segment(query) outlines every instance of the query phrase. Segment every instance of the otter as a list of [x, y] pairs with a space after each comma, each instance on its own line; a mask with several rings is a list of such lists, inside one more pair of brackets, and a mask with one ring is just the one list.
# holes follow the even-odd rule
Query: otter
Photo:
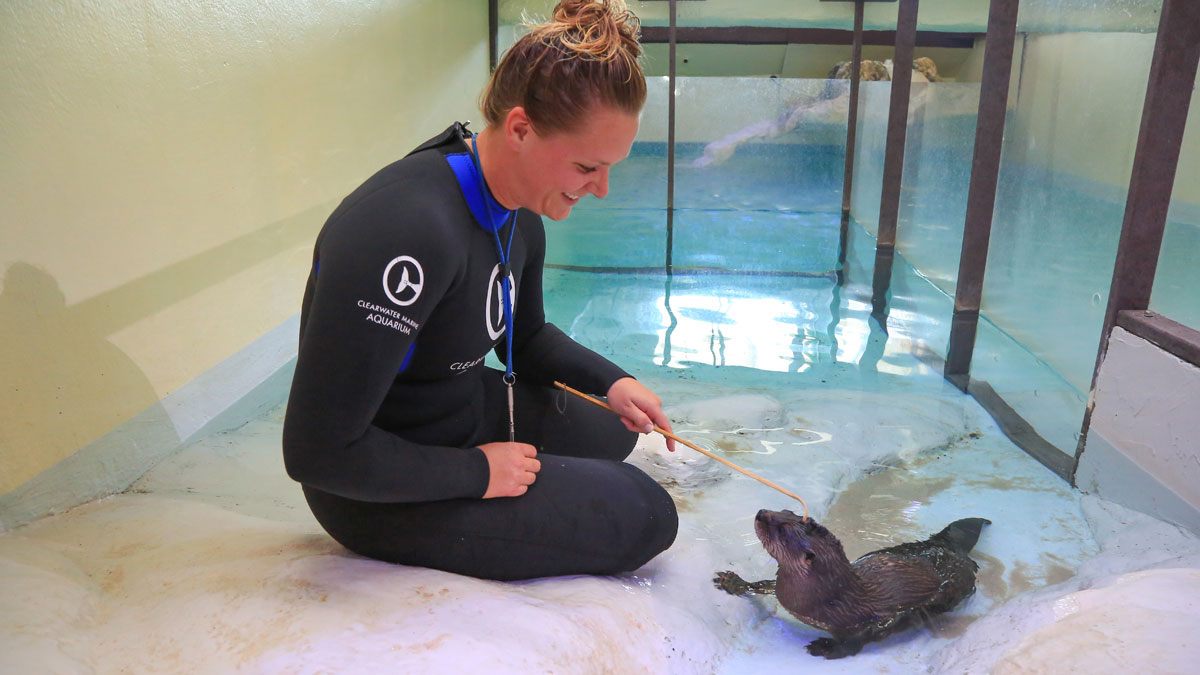
[[871, 552], [850, 563], [838, 538], [814, 520], [801, 518], [790, 511], [759, 510], [755, 520], [755, 531], [767, 552], [779, 563], [777, 578], [748, 583], [731, 571], [718, 572], [713, 581], [716, 587], [734, 595], [775, 594], [780, 604], [802, 622], [831, 634], [831, 638], [818, 638], [806, 647], [810, 654], [831, 659], [854, 655], [864, 646], [952, 608], [974, 593], [977, 563], [966, 555], [976, 544], [983, 526], [991, 522], [982, 518], [959, 519], [924, 541], [907, 543]]

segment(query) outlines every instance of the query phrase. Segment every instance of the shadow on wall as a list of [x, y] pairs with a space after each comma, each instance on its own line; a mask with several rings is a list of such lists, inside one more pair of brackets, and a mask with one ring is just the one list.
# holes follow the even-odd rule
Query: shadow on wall
[[58, 282], [44, 270], [20, 261], [7, 268], [0, 297], [0, 371], [0, 408], [4, 422], [0, 426], [0, 496], [10, 491], [119, 424], [157, 403], [158, 397], [150, 381], [131, 358], [98, 333], [90, 322], [75, 320], [75, 313], [67, 306]]
[[[268, 264], [282, 252], [309, 248], [332, 204], [322, 204], [203, 251], [68, 307], [58, 281], [47, 270], [19, 261], [6, 268], [0, 295], [0, 456], [0, 531], [90, 500], [124, 490], [146, 470], [222, 416], [222, 412], [260, 384], [263, 376], [253, 364], [237, 362], [220, 371], [192, 363], [197, 356], [184, 350], [172, 355], [192, 379], [172, 386], [171, 404], [161, 401], [153, 378], [128, 354], [109, 341], [107, 336], [187, 301], [196, 321], [171, 327], [160, 339], [187, 345], [199, 337], [214, 313], [259, 311], [251, 302], [235, 302], [211, 290], [240, 273]], [[286, 261], [267, 271], [274, 275], [295, 273], [296, 309], [308, 265], [292, 270]], [[273, 291], [254, 288], [245, 292], [269, 295]], [[270, 367], [274, 362], [269, 358], [260, 365]]]

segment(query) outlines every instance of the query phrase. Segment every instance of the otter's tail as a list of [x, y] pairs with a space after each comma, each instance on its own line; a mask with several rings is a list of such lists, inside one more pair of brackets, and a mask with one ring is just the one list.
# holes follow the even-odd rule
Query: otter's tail
[[955, 521], [938, 533], [929, 538], [929, 542], [938, 543], [966, 555], [974, 547], [978, 540], [983, 526], [992, 522], [983, 518], [966, 518]]

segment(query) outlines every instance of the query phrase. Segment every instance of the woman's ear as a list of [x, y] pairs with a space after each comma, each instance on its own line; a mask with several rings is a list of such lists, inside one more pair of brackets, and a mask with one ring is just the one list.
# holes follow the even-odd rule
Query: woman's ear
[[518, 151], [526, 144], [533, 132], [531, 121], [522, 106], [515, 106], [507, 113], [504, 126], [506, 141], [511, 149]]

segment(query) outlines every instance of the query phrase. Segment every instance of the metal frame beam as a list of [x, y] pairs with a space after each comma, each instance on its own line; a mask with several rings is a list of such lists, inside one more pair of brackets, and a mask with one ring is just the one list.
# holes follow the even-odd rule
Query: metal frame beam
[[[676, 28], [676, 42], [682, 44], [780, 45], [787, 44], [849, 45], [854, 42], [854, 31], [841, 29], [791, 28], [756, 26], [701, 27], [686, 26]], [[957, 32], [916, 31], [915, 45], [921, 47], [972, 48], [977, 38], [983, 37], [983, 33]], [[896, 43], [896, 32], [885, 30], [864, 30], [862, 34], [863, 45], [890, 46]], [[669, 43], [670, 26], [642, 26], [642, 44]]]
[[499, 21], [498, 0], [488, 0], [488, 7], [489, 35], [489, 73], [494, 72], [498, 63], [498, 27]]
[[673, 265], [673, 227], [674, 205], [675, 149], [676, 123], [676, 60], [677, 16], [677, 0], [670, 0], [668, 33], [669, 49], [668, 104], [667, 188], [666, 231], [667, 236], [664, 266], [668, 277], [671, 273]]
[[887, 300], [893, 266], [899, 205], [903, 173], [903, 166], [911, 86], [911, 75], [918, 11], [918, 0], [901, 0], [898, 9], [893, 75], [891, 85], [885, 154], [872, 293], [872, 314], [886, 331]]
[[853, 183], [854, 159], [856, 148], [856, 138], [863, 41], [864, 0], [855, 1], [854, 36], [851, 64], [851, 71], [844, 167], [842, 199], [842, 208], [839, 237], [838, 262], [838, 284], [844, 283], [844, 269], [848, 253], [849, 224]]
[[976, 336], [998, 179], [1014, 48], [1019, 0], [991, 0], [972, 165], [950, 336], [944, 376], [962, 390], [967, 392], [970, 367]]

